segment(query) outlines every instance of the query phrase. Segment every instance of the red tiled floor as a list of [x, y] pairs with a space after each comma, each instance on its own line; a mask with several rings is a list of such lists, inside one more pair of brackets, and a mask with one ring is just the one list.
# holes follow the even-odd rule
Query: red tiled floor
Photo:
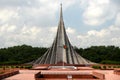
[[[4, 79], [5, 80], [36, 80], [34, 78], [34, 74], [38, 73], [40, 71], [38, 70], [20, 70], [20, 74], [18, 74], [14, 76]], [[100, 72], [101, 73], [105, 74], [105, 78], [107, 78], [104, 80], [120, 80], [120, 75], [117, 75], [113, 73], [113, 70], [78, 70], [82, 73], [85, 73], [83, 72], [88, 73], [92, 73], [92, 71]], [[87, 80], [87, 79], [86, 78], [86, 80]]]
[[34, 78], [34, 74], [38, 73], [40, 71], [28, 70], [20, 70], [20, 74], [15, 75], [11, 77], [4, 79], [5, 80], [36, 80]]
[[98, 70], [98, 72], [105, 74], [105, 76], [106, 80], [120, 80], [120, 75], [115, 74], [114, 75], [113, 70]]

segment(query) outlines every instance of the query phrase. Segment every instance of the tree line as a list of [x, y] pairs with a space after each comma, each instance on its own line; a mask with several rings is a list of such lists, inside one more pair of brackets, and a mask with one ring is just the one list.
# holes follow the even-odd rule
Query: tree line
[[120, 48], [119, 47], [111, 46], [91, 46], [91, 47], [83, 49], [81, 48], [76, 48], [76, 51], [82, 56], [87, 59], [97, 63], [108, 64], [120, 64]]
[[[34, 47], [27, 45], [19, 45], [21, 46], [16, 46], [5, 48], [1, 48], [0, 51], [0, 64], [21, 64], [30, 62], [35, 60], [41, 56], [46, 52], [48, 48], [42, 47]], [[97, 63], [108, 64], [120, 64], [120, 49], [119, 47], [111, 46], [92, 46], [88, 48], [80, 48], [74, 47], [77, 53], [78, 53], [85, 58], [92, 61]]]
[[44, 54], [47, 49], [48, 48], [40, 47], [34, 47], [27, 45], [20, 45], [22, 46], [17, 46], [5, 48], [0, 49], [0, 64], [21, 64], [30, 62], [38, 58]]

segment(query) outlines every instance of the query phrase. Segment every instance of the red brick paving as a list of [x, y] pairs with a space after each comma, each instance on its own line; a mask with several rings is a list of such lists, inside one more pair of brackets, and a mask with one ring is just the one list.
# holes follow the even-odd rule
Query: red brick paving
[[[18, 74], [14, 76], [4, 79], [5, 80], [35, 80], [34, 75], [35, 74], [39, 72], [41, 70], [20, 70], [20, 74]], [[93, 71], [99, 72], [105, 74], [105, 80], [120, 80], [120, 75], [117, 75], [112, 72], [115, 70], [94, 70], [90, 69], [92, 70], [78, 70], [79, 72], [84, 73], [88, 73], [92, 74]], [[52, 71], [54, 71], [53, 68]], [[53, 80], [52, 78], [51, 80]], [[64, 80], [63, 78], [62, 80]], [[86, 78], [85, 80], [87, 80]], [[48, 71], [49, 71], [49, 70], [48, 69]], [[68, 69], [68, 71], [69, 71], [69, 70]]]

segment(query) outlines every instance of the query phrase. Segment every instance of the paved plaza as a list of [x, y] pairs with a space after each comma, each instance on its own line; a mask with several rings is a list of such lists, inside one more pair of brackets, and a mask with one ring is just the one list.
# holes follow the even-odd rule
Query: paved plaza
[[[15, 75], [11, 77], [9, 77], [3, 80], [35, 80], [34, 75], [40, 71], [41, 70], [20, 70], [20, 74]], [[117, 75], [113, 73], [113, 70], [78, 70], [82, 73], [85, 73], [83, 72], [88, 73], [92, 73], [94, 71], [99, 72], [105, 74], [105, 80], [120, 80], [120, 75]]]

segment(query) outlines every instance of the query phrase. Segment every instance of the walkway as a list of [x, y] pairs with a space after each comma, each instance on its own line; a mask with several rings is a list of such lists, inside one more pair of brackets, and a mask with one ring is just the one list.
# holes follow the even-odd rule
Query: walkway
[[120, 80], [120, 75], [115, 74], [114, 75], [113, 70], [96, 70], [99, 72], [105, 74], [105, 79], [108, 80]]
[[[4, 79], [5, 80], [36, 80], [34, 78], [34, 74], [38, 73], [40, 71], [38, 70], [20, 70], [20, 74], [18, 74], [14, 76]], [[92, 73], [90, 72], [95, 71], [105, 74], [105, 78], [107, 78], [104, 80], [120, 80], [120, 75], [113, 74], [113, 70], [80, 70], [80, 72], [85, 72]]]
[[38, 73], [39, 71], [40, 70], [35, 71], [37, 70], [20, 70], [20, 74], [18, 74], [14, 76], [4, 79], [5, 80], [36, 80], [34, 78], [34, 74]]

